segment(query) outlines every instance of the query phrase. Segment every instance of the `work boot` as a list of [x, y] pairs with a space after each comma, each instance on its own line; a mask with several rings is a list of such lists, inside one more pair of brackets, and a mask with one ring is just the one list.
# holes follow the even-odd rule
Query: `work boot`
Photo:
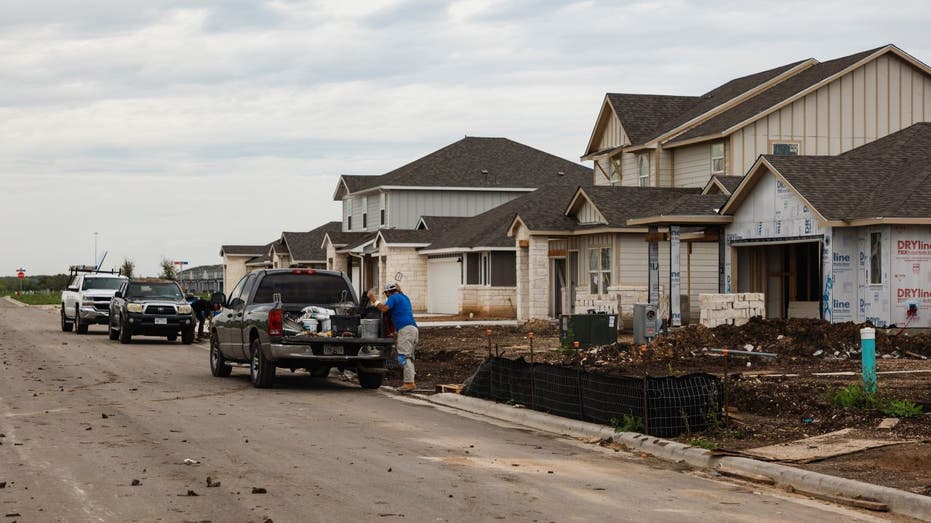
[[414, 382], [405, 382], [402, 386], [397, 389], [398, 392], [410, 392], [415, 390], [416, 386]]

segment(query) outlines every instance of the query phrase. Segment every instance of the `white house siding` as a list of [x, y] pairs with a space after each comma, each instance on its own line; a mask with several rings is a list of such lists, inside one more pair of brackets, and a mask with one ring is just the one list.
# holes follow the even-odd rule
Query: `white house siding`
[[[730, 138], [731, 158], [728, 169], [730, 175], [743, 175], [760, 154], [771, 154], [771, 141], [785, 140], [800, 143], [799, 153], [806, 155], [836, 155], [917, 123], [931, 120], [931, 77], [896, 56], [887, 54], [868, 63], [769, 115], [733, 133]], [[677, 181], [681, 173], [677, 168]]]
[[606, 124], [596, 148], [597, 151], [602, 151], [619, 146], [626, 143], [626, 136], [617, 117], [613, 114], [611, 114]]
[[452, 216], [471, 217], [501, 205], [522, 195], [527, 192], [484, 191], [454, 191], [426, 190], [422, 191], [400, 190], [394, 190], [389, 192], [388, 228], [414, 229], [422, 216]]
[[693, 145], [680, 147], [674, 150], [675, 187], [704, 187], [711, 175], [711, 143], [701, 143]]
[[639, 176], [637, 158], [637, 154], [633, 153], [622, 153], [620, 158], [622, 173], [622, 177], [621, 186], [639, 186]]
[[674, 152], [664, 150], [660, 148], [657, 151], [658, 162], [657, 163], [656, 186], [667, 187], [678, 186], [678, 175], [675, 170], [674, 159]]
[[224, 256], [224, 262], [223, 285], [226, 293], [232, 290], [241, 278], [246, 275], [249, 271], [245, 264], [247, 260], [254, 256]]
[[577, 216], [581, 224], [607, 223], [604, 217], [590, 202], [587, 201], [582, 204]]

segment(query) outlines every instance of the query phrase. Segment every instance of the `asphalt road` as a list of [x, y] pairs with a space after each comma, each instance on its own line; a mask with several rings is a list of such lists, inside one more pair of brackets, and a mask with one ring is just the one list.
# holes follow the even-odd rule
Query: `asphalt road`
[[[874, 521], [874, 516], [753, 486], [726, 482], [650, 459], [463, 416], [341, 383], [294, 375], [285, 376], [274, 390], [255, 390], [249, 384], [246, 369], [235, 369], [232, 378], [212, 378], [205, 344], [189, 346], [143, 337], [127, 346], [107, 340], [103, 327], [93, 326], [89, 335], [60, 332], [57, 311], [16, 307], [0, 299], [0, 485], [0, 522], [167, 521], [175, 522], [448, 521], [693, 521]], [[208, 476], [220, 486], [207, 487]]]

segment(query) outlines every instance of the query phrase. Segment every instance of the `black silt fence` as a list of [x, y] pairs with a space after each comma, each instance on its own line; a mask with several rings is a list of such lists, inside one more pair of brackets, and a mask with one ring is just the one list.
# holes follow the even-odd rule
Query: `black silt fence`
[[700, 432], [719, 422], [723, 400], [723, 389], [719, 378], [706, 374], [692, 374], [679, 377], [617, 377], [594, 374], [578, 369], [542, 364], [531, 365], [522, 359], [513, 360], [497, 357], [491, 357], [485, 360], [466, 383], [461, 394], [507, 403], [518, 403], [539, 411], [574, 419], [604, 424], [629, 416], [642, 420], [648, 434], [659, 437], [673, 437], [688, 432]]

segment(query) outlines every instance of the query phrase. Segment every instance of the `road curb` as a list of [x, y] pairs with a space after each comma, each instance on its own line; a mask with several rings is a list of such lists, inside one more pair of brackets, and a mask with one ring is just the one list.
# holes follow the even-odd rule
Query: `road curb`
[[24, 307], [28, 306], [26, 304], [12, 298], [12, 297], [8, 296], [4, 296], [3, 299], [4, 299], [10, 303], [18, 307]]
[[485, 400], [449, 393], [433, 395], [410, 395], [427, 402], [519, 424], [542, 431], [560, 434], [581, 439], [608, 439], [624, 446], [629, 450], [649, 454], [662, 459], [686, 464], [699, 468], [742, 473], [751, 478], [758, 477], [770, 478], [776, 485], [791, 487], [796, 490], [825, 496], [869, 500], [886, 504], [891, 512], [931, 522], [931, 497], [916, 494], [900, 490], [837, 477], [778, 464], [748, 458], [716, 455], [707, 450], [668, 440], [636, 433], [624, 432], [616, 433], [611, 427], [564, 418], [524, 408], [518, 408]]

